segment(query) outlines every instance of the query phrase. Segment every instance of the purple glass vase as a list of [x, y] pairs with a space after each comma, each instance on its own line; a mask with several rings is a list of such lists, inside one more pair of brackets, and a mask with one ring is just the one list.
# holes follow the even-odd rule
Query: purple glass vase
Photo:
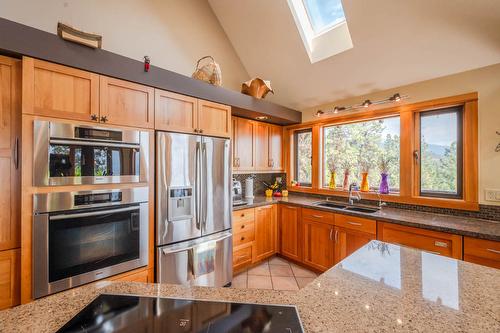
[[381, 194], [389, 194], [390, 191], [388, 181], [388, 174], [386, 173], [381, 173], [381, 180], [380, 184], [379, 191]]

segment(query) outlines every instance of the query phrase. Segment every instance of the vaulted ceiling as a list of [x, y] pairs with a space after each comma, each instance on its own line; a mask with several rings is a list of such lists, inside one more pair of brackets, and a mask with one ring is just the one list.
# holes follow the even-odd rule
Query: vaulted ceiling
[[276, 95], [268, 95], [267, 99], [297, 109], [301, 109], [337, 100], [351, 97], [486, 66], [500, 62], [500, 0], [378, 0], [342, 1], [354, 48], [316, 63], [311, 64], [286, 0], [208, 0], [237, 53], [250, 76], [271, 80]]

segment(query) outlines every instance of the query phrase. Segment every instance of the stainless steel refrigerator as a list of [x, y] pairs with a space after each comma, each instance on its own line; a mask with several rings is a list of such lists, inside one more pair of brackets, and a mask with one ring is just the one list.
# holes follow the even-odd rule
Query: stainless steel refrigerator
[[194, 135], [165, 132], [156, 132], [156, 208], [157, 282], [177, 284], [220, 287], [230, 283], [232, 279], [231, 183], [230, 154], [230, 141], [226, 139]]

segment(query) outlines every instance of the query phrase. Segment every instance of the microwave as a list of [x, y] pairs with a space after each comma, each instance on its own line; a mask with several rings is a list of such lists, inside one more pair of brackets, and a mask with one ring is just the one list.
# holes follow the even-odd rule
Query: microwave
[[149, 132], [140, 130], [109, 128], [51, 121], [34, 120], [34, 149], [33, 180], [34, 186], [47, 186], [124, 183], [148, 182], [149, 156]]

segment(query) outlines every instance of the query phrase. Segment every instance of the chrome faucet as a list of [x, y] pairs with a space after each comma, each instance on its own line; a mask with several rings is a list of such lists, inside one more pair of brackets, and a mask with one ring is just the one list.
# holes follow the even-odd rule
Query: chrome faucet
[[[353, 205], [354, 203], [354, 199], [357, 199], [355, 200], [360, 201], [361, 200], [361, 196], [359, 192], [357, 190], [358, 185], [356, 183], [352, 183], [349, 187], [349, 205]], [[354, 192], [353, 189], [355, 189], [355, 195], [352, 193]]]
[[382, 207], [387, 205], [387, 203], [382, 201], [382, 198], [379, 192], [376, 192], [378, 197], [379, 201], [378, 205], [379, 209], [382, 209]]

